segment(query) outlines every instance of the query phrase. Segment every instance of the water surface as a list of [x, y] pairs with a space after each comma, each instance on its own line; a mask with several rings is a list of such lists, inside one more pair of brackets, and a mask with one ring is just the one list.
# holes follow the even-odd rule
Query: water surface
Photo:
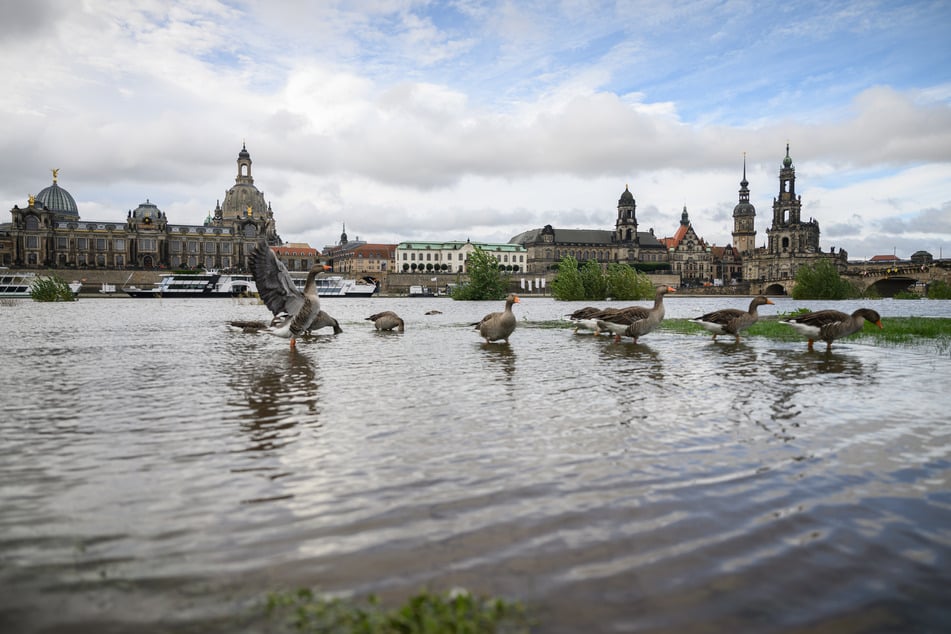
[[[291, 351], [286, 340], [225, 330], [228, 319], [264, 319], [267, 310], [251, 301], [88, 299], [72, 304], [13, 303], [0, 306], [0, 509], [0, 630], [14, 632], [265, 632], [277, 629], [259, 614], [265, 592], [302, 586], [396, 602], [424, 588], [441, 591], [458, 586], [523, 602], [538, 620], [536, 632], [819, 632], [944, 631], [951, 617], [945, 593], [951, 579], [951, 455], [948, 426], [950, 357], [927, 349], [877, 346], [855, 340], [838, 341], [831, 352], [753, 337], [712, 343], [708, 336], [656, 332], [623, 344], [552, 326], [579, 304], [529, 298], [514, 308], [521, 322], [509, 345], [486, 345], [467, 324], [502, 306], [500, 302], [462, 303], [444, 299], [324, 300], [345, 331], [303, 340]], [[951, 301], [802, 302], [781, 299], [761, 315], [799, 308], [872, 306], [885, 315], [951, 315]], [[668, 317], [689, 317], [727, 305], [745, 308], [750, 298], [674, 298], [667, 299]], [[383, 309], [395, 309], [407, 322], [404, 334], [374, 332], [364, 317]]]

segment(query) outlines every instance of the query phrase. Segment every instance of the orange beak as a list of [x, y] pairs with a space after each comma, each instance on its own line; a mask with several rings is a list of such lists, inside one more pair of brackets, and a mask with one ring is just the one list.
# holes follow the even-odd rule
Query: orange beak
[[516, 303], [520, 303], [520, 300], [518, 296], [516, 294], [514, 297], [514, 302]]
[[775, 303], [771, 301], [771, 300], [767, 298], [766, 300], [766, 304], [773, 304]]
[[667, 292], [673, 292], [675, 293], [676, 291], [677, 290], [672, 287], [668, 286], [667, 288]]
[[883, 325], [880, 319], [879, 321], [875, 322], [875, 325], [879, 327], [881, 329], [883, 329]]

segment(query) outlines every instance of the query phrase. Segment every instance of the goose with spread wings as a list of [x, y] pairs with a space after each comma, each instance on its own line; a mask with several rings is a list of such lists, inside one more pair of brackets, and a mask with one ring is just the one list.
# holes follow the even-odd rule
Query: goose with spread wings
[[303, 291], [298, 290], [286, 267], [266, 243], [263, 239], [257, 245], [248, 258], [251, 271], [261, 299], [275, 317], [272, 325], [265, 328], [264, 332], [289, 339], [292, 347], [296, 346], [296, 338], [311, 330], [329, 326], [333, 327], [335, 334], [341, 332], [338, 322], [328, 314], [321, 310], [316, 283], [317, 276], [330, 268], [317, 262], [309, 271]]

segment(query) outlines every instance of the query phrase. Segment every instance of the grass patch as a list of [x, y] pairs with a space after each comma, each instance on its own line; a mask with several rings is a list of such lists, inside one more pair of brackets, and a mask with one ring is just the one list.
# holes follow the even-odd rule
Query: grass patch
[[[877, 344], [886, 345], [904, 345], [924, 343], [934, 344], [942, 351], [951, 349], [951, 318], [911, 317], [887, 317], [882, 320], [884, 328], [879, 330], [874, 324], [866, 323], [862, 331], [850, 337], [865, 339]], [[787, 325], [779, 322], [779, 317], [761, 317], [759, 321], [743, 332], [742, 337], [762, 337], [782, 341], [801, 341], [805, 339]], [[684, 319], [665, 319], [661, 325], [661, 330], [686, 334], [698, 333], [709, 335], [703, 328]]]
[[272, 593], [267, 597], [266, 612], [271, 618], [281, 618], [297, 632], [318, 634], [528, 634], [529, 623], [521, 604], [494, 598], [477, 597], [461, 589], [444, 594], [421, 592], [411, 597], [399, 607], [386, 609], [373, 594], [365, 600], [331, 598], [319, 596], [309, 589], [301, 589], [294, 592]]

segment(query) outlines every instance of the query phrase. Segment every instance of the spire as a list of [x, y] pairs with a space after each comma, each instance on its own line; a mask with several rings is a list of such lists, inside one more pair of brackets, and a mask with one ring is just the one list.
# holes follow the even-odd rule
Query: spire
[[783, 165], [786, 169], [792, 167], [792, 160], [789, 154], [789, 143], [787, 140], [786, 149], [786, 155], [783, 161]]
[[747, 188], [749, 183], [748, 184], [746, 173], [746, 151], [743, 154], [743, 175], [741, 183], [741, 187]]

